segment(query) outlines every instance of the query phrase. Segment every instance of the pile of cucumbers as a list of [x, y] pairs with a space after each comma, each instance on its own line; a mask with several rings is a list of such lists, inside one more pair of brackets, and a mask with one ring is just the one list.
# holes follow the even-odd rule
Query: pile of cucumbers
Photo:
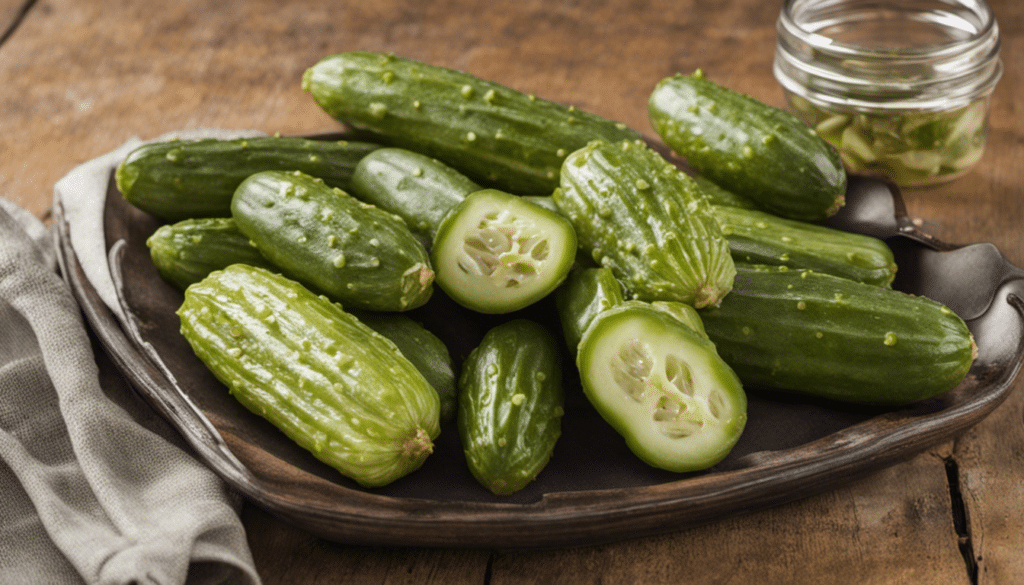
[[[180, 329], [199, 358], [245, 407], [266, 419], [315, 456], [365, 487], [383, 486], [421, 467], [444, 424], [456, 425], [469, 470], [494, 495], [511, 495], [539, 476], [554, 451], [564, 416], [562, 354], [573, 355], [588, 400], [638, 457], [654, 467], [680, 472], [707, 469], [722, 460], [738, 441], [747, 420], [746, 385], [864, 404], [905, 405], [943, 393], [960, 383], [977, 353], [970, 333], [960, 317], [937, 302], [891, 289], [896, 266], [885, 242], [813, 223], [833, 215], [844, 202], [846, 175], [836, 151], [791, 115], [712, 83], [701, 74], [670, 76], [655, 87], [648, 104], [651, 122], [663, 140], [698, 172], [686, 174], [622, 124], [462, 73], [381, 53], [355, 52], [329, 56], [306, 71], [302, 86], [326, 112], [357, 131], [366, 141], [333, 141], [280, 137], [150, 143], [129, 154], [116, 172], [117, 187], [131, 204], [167, 222], [147, 240], [154, 263], [165, 280], [184, 291]], [[446, 344], [406, 313], [425, 306], [437, 286], [469, 314], [507, 315], [456, 368]], [[564, 335], [515, 312], [551, 297]]]

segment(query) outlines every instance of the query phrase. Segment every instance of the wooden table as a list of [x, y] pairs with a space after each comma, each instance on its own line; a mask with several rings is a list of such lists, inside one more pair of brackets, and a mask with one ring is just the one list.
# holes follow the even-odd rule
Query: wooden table
[[[657, 80], [701, 67], [716, 81], [778, 106], [783, 98], [771, 73], [778, 2], [752, 0], [628, 2], [624, 0], [485, 2], [471, 0], [342, 2], [301, 2], [290, 0], [182, 0], [165, 3], [117, 0], [0, 0], [0, 193], [45, 219], [50, 214], [52, 184], [74, 166], [113, 149], [134, 135], [149, 139], [167, 131], [205, 127], [246, 128], [289, 134], [321, 132], [337, 127], [298, 86], [302, 71], [324, 55], [354, 49], [386, 51], [468, 71], [556, 101], [570, 103], [650, 132], [645, 101]], [[259, 571], [267, 584], [390, 583], [807, 583], [1010, 584], [1024, 580], [1024, 454], [1023, 393], [1019, 389], [988, 418], [964, 435], [897, 466], [819, 496], [668, 535], [571, 550], [484, 550], [365, 548], [322, 541], [248, 505], [242, 514]], [[1002, 30], [1005, 73], [992, 100], [990, 147], [983, 161], [966, 177], [942, 188], [905, 194], [910, 212], [932, 234], [951, 242], [991, 241], [1019, 266], [1024, 266], [1024, 134], [1018, 97], [1024, 92], [1024, 4], [1016, 0], [991, 0]]]

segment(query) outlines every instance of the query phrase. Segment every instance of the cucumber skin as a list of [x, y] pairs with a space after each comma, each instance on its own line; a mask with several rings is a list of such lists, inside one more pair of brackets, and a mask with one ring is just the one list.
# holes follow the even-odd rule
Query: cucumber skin
[[740, 266], [733, 290], [720, 306], [699, 311], [708, 336], [745, 384], [771, 388], [853, 403], [896, 406], [909, 404], [944, 393], [957, 385], [966, 376], [977, 350], [966, 324], [953, 311], [930, 299], [815, 272]]
[[892, 251], [883, 241], [873, 237], [846, 232], [814, 224], [781, 218], [772, 214], [754, 210], [715, 205], [714, 212], [729, 243], [730, 251], [735, 263], [786, 266], [795, 269], [808, 269], [878, 286], [890, 287], [898, 269]]
[[448, 422], [454, 420], [456, 415], [457, 395], [456, 377], [452, 358], [444, 342], [416, 321], [404, 314], [369, 311], [349, 311], [360, 321], [395, 344], [405, 357], [414, 365], [437, 392], [440, 400], [440, 422]]
[[730, 291], [735, 270], [726, 240], [707, 200], [692, 179], [641, 141], [613, 143], [594, 141], [570, 155], [563, 166], [561, 187], [551, 195], [559, 209], [573, 224], [581, 247], [601, 265], [610, 268], [637, 300], [665, 300], [685, 302], [698, 307], [715, 304]]
[[602, 312], [617, 306], [625, 302], [622, 285], [616, 280], [611, 270], [607, 268], [585, 268], [575, 267], [555, 293], [556, 304], [566, 344], [574, 356], [584, 333], [594, 319]]
[[357, 165], [352, 178], [350, 191], [353, 196], [399, 216], [404, 220], [412, 232], [430, 243], [447, 213], [470, 194], [483, 188], [469, 178], [434, 158], [400, 148], [383, 148], [366, 155]]
[[304, 138], [272, 136], [227, 140], [210, 139], [170, 141], [146, 144], [131, 152], [116, 170], [116, 184], [126, 200], [136, 207], [164, 220], [175, 221], [199, 217], [229, 217], [232, 195], [240, 183], [254, 173], [267, 170], [298, 170], [321, 178], [331, 186], [346, 188], [359, 159], [381, 146], [365, 142], [309, 140]]
[[460, 71], [375, 52], [347, 52], [327, 57], [305, 71], [301, 85], [328, 114], [358, 129], [371, 132], [379, 141], [435, 157], [483, 184], [518, 194], [550, 193], [557, 185], [562, 159], [594, 138], [613, 140], [640, 138], [638, 133], [624, 125], [575, 109], [532, 96]]
[[692, 75], [678, 75], [663, 79], [652, 92], [648, 104], [649, 118], [656, 131], [668, 145], [702, 175], [726, 190], [747, 197], [766, 210], [786, 218], [811, 221], [825, 219], [838, 211], [845, 199], [847, 177], [838, 152], [792, 114], [711, 82], [698, 71]]
[[459, 384], [458, 427], [468, 465], [475, 478], [495, 495], [504, 496], [518, 491], [535, 479], [549, 461], [561, 432], [561, 418], [564, 413], [561, 366], [558, 343], [542, 325], [523, 319], [515, 319], [491, 329], [463, 363]]
[[395, 346], [334, 304], [281, 275], [246, 265], [233, 265], [188, 288], [179, 314], [183, 334], [199, 358], [245, 408], [266, 419], [314, 456], [366, 487], [383, 486], [419, 468], [432, 449], [431, 442], [440, 434], [438, 394]]
[[236, 263], [246, 264], [272, 270], [277, 270], [238, 229], [234, 220], [230, 218], [195, 218], [161, 226], [146, 241], [154, 265], [163, 279], [183, 292], [190, 285], [203, 279], [210, 273]]
[[337, 188], [330, 188], [318, 179], [299, 172], [264, 171], [251, 176], [240, 185], [232, 201], [232, 215], [241, 231], [253, 240], [263, 255], [280, 268], [282, 273], [338, 301], [357, 309], [387, 311], [402, 311], [419, 307], [428, 300], [432, 292], [433, 273], [427, 253], [400, 218], [356, 199]]

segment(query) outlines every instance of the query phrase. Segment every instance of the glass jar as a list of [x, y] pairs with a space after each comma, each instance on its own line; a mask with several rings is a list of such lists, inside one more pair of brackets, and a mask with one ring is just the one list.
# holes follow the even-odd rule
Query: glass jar
[[777, 46], [773, 70], [794, 113], [838, 149], [849, 171], [877, 171], [885, 174], [902, 186], [928, 185], [953, 179], [967, 171], [981, 158], [987, 137], [990, 96], [1002, 72], [998, 26], [990, 7], [982, 0], [785, 0], [777, 25]]

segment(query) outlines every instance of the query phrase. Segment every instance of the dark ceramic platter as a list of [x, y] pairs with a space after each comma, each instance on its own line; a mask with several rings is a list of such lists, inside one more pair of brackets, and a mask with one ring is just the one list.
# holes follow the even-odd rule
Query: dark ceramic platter
[[[509, 498], [497, 498], [478, 485], [467, 469], [454, 425], [444, 425], [433, 454], [420, 470], [382, 489], [364, 490], [309, 455], [260, 418], [243, 409], [196, 359], [180, 333], [175, 312], [183, 296], [157, 276], [144, 241], [160, 225], [152, 217], [127, 205], [111, 183], [105, 213], [108, 248], [122, 239], [113, 270], [123, 283], [119, 294], [138, 327], [122, 328], [97, 295], [79, 266], [59, 204], [56, 220], [65, 275], [103, 346], [130, 381], [186, 438], [203, 461], [252, 502], [310, 532], [339, 542], [392, 545], [485, 547], [560, 546], [591, 544], [671, 531], [819, 493], [908, 458], [963, 431], [980, 421], [1006, 398], [1024, 355], [1024, 274], [990, 244], [951, 246], [918, 232], [907, 218], [897, 189], [877, 178], [852, 176], [845, 209], [830, 222], [837, 228], [886, 238], [896, 254], [899, 270], [895, 288], [943, 301], [967, 320], [980, 352], [966, 379], [950, 393], [904, 409], [874, 409], [795, 398], [749, 387], [748, 428], [731, 454], [720, 464], [704, 472], [679, 475], [654, 469], [639, 461], [585, 400], [571, 363], [566, 362], [566, 408], [562, 437], [548, 466], [530, 486]], [[437, 290], [430, 303], [413, 314], [450, 345], [457, 366], [488, 328], [507, 318], [525, 316], [556, 327], [552, 306], [543, 302], [519, 314], [497, 318], [467, 314]]]

